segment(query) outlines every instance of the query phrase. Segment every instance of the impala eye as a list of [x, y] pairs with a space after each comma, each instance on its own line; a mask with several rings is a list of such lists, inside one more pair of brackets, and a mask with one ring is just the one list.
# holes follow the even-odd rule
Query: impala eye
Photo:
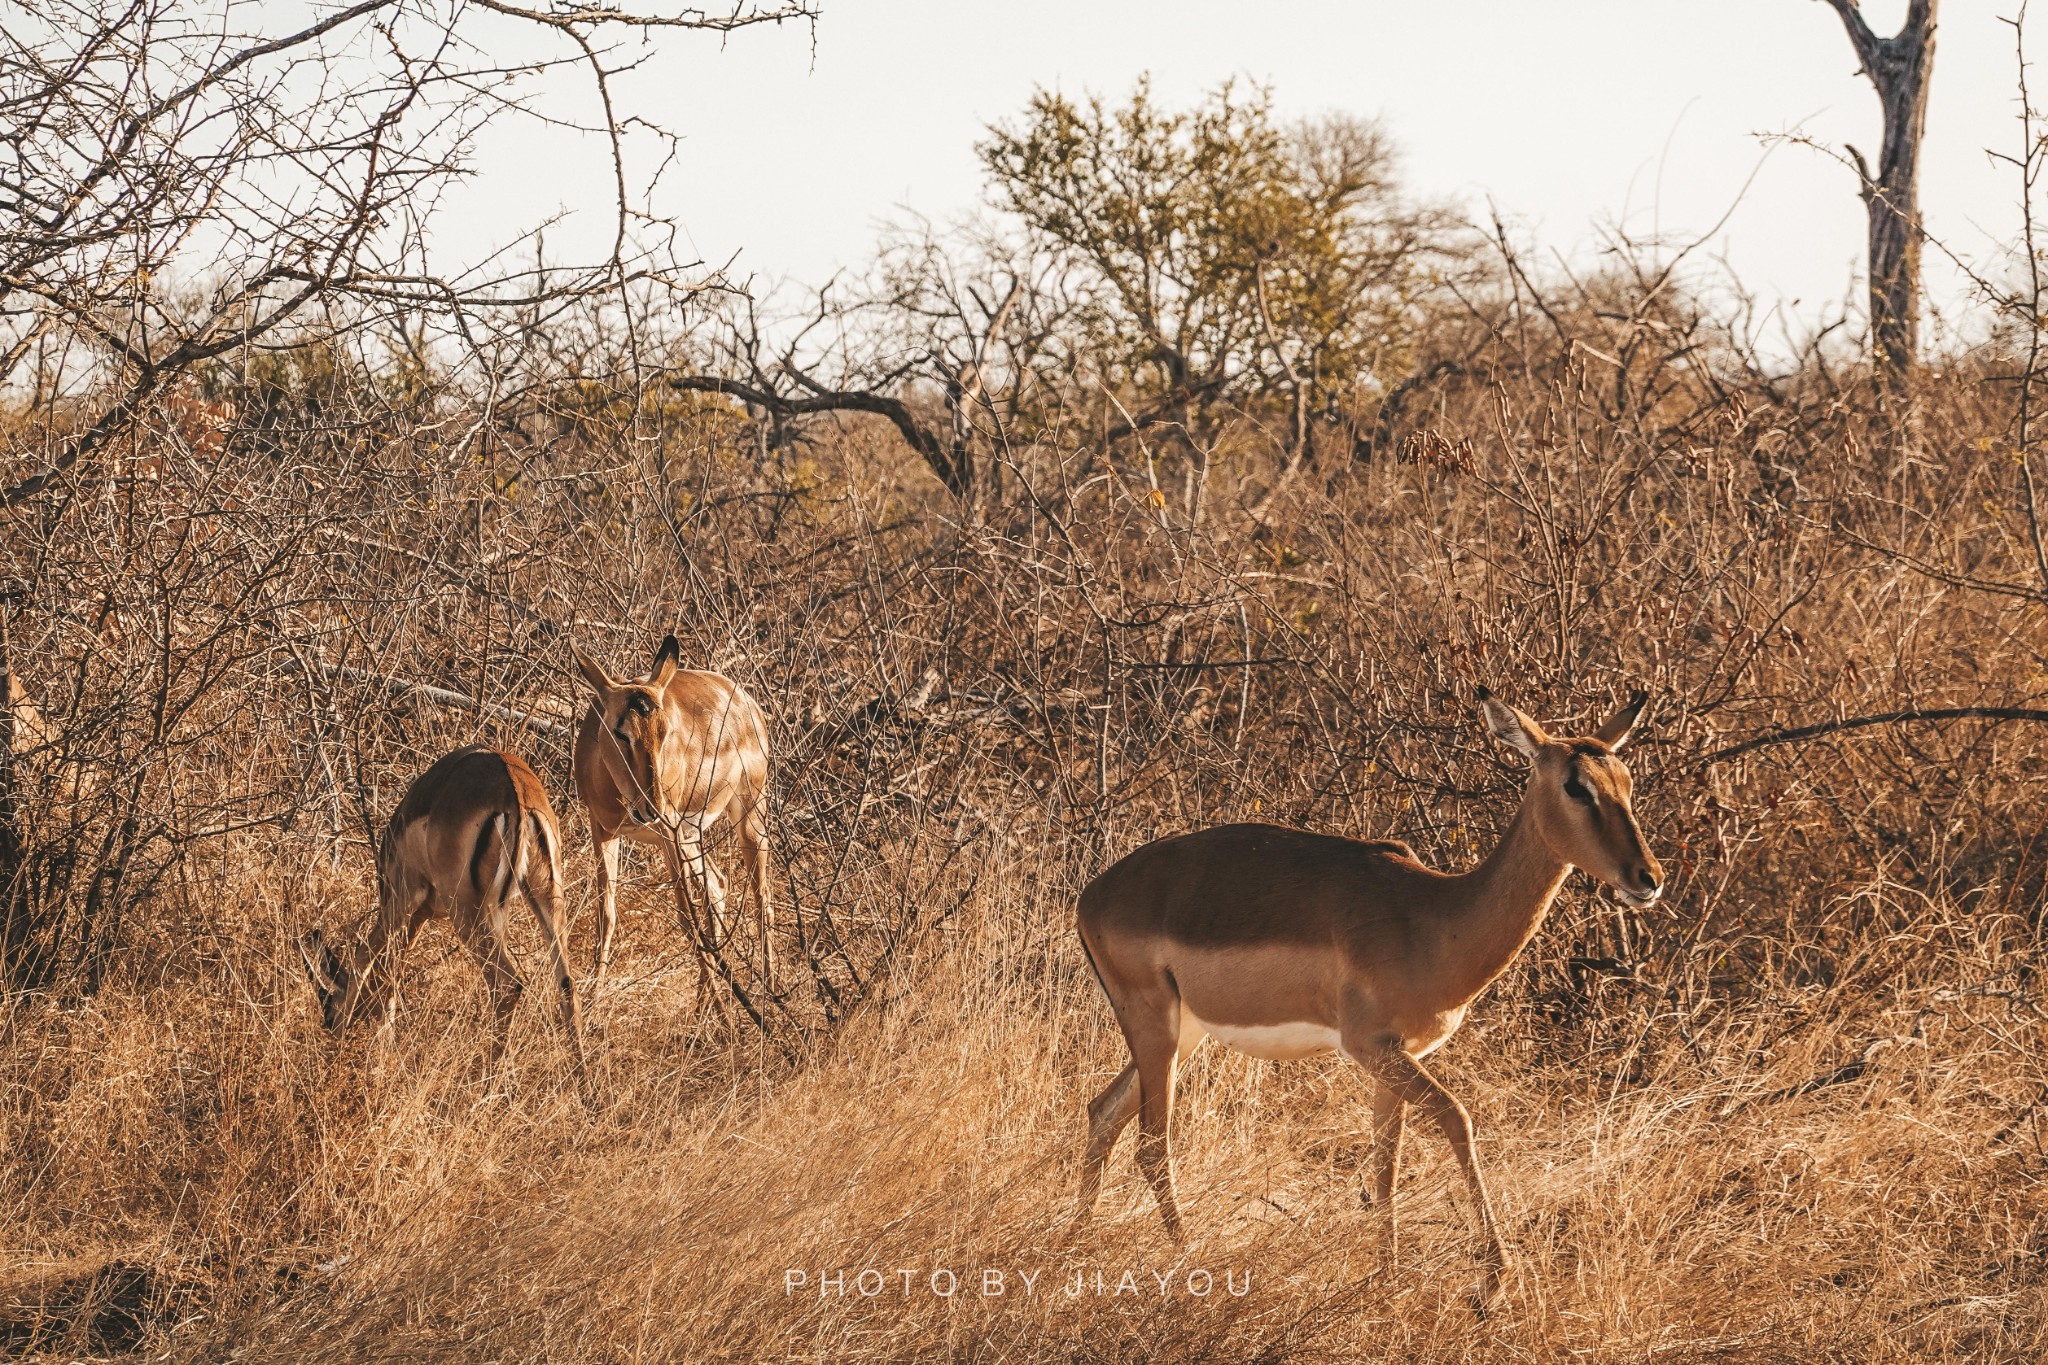
[[1564, 790], [1567, 796], [1574, 800], [1588, 804], [1592, 804], [1593, 798], [1589, 790], [1579, 782], [1575, 775], [1566, 779], [1564, 785]]

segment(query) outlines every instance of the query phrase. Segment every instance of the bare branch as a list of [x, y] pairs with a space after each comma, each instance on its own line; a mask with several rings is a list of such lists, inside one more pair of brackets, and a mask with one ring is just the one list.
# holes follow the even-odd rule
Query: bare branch
[[901, 400], [871, 391], [829, 390], [806, 375], [805, 380], [812, 396], [801, 398], [786, 397], [769, 389], [718, 376], [700, 375], [671, 375], [665, 382], [672, 388], [682, 391], [721, 393], [738, 398], [781, 418], [836, 412], [860, 412], [887, 418], [955, 496], [966, 493], [965, 479], [944, 444]]
[[2048, 709], [1996, 706], [1964, 706], [1948, 708], [1909, 708], [1825, 722], [1767, 733], [1711, 752], [1690, 762], [1697, 767], [1711, 766], [1763, 747], [1806, 741], [1834, 733], [1888, 725], [1966, 719], [2013, 720], [2048, 723]]

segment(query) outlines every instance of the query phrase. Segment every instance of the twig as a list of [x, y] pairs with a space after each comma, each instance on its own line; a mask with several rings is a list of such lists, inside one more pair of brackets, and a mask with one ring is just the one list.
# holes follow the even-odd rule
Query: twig
[[2005, 706], [1965, 706], [1950, 708], [1911, 708], [1858, 717], [1847, 718], [1767, 733], [1712, 752], [1696, 760], [1694, 766], [1705, 767], [1766, 746], [1798, 742], [1837, 732], [1908, 722], [1925, 722], [1962, 719], [2022, 720], [2048, 723], [2048, 710]]
[[[325, 677], [367, 684], [395, 691], [414, 693], [433, 701], [520, 724], [546, 736], [568, 737], [570, 726], [562, 721], [475, 698], [449, 689], [408, 679], [393, 677], [351, 667], [315, 660], [314, 665]], [[296, 665], [300, 662], [294, 657], [291, 661]]]
[[1783, 1087], [1749, 1099], [1732, 1101], [1721, 1109], [1722, 1117], [1753, 1106], [1774, 1104], [1854, 1081], [1862, 1077], [1873, 1067], [1877, 1054], [1894, 1043], [1892, 1039], [1877, 1039], [1868, 1044], [1856, 1059], [1794, 1085]]

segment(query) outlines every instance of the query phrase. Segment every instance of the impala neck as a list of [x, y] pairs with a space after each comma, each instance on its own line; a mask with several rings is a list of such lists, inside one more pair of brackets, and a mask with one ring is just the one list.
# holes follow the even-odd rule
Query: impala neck
[[1537, 931], [1571, 868], [1555, 855], [1539, 831], [1527, 796], [1502, 841], [1481, 864], [1456, 878], [1460, 894], [1447, 922], [1447, 982], [1462, 999], [1470, 999], [1507, 968]]

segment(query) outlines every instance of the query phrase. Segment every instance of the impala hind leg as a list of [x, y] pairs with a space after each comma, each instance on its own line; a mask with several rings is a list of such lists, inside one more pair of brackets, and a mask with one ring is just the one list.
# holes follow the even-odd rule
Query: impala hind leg
[[[558, 993], [558, 1003], [576, 1074], [580, 1081], [586, 1072], [582, 1045], [580, 1012], [568, 964], [563, 928], [565, 917], [563, 900], [552, 856], [540, 856], [532, 859], [527, 875], [522, 881], [521, 890], [538, 923], [549, 958], [549, 965]], [[535, 832], [544, 850], [547, 846], [536, 821]]]
[[1481, 1310], [1498, 1295], [1508, 1263], [1474, 1149], [1470, 1118], [1463, 1106], [1423, 1065], [1390, 1041], [1355, 1049], [1347, 1043], [1346, 1051], [1369, 1070], [1398, 1100], [1412, 1105], [1442, 1131], [1466, 1177], [1476, 1209], [1476, 1218], [1484, 1243], [1484, 1273], [1475, 1293]]
[[492, 1042], [486, 1058], [485, 1073], [487, 1080], [495, 1082], [507, 1046], [512, 1018], [525, 986], [505, 945], [505, 902], [484, 903], [481, 897], [466, 894], [450, 915], [458, 937], [480, 964], [493, 1007]]
[[1118, 1075], [1088, 1106], [1088, 1132], [1082, 1159], [1077, 1220], [1084, 1222], [1089, 1219], [1097, 1201], [1103, 1169], [1118, 1137], [1139, 1109], [1138, 1065], [1134, 1059], [1126, 1065]]
[[777, 973], [772, 935], [773, 915], [770, 888], [770, 861], [765, 818], [762, 805], [757, 803], [735, 825], [742, 855], [747, 865], [758, 914], [758, 930], [763, 980], [771, 991], [776, 987]]
[[705, 849], [706, 833], [703, 828], [685, 821], [678, 832], [677, 844], [685, 867], [701, 896], [700, 904], [704, 917], [703, 936], [706, 947], [715, 950], [721, 947], [729, 933], [727, 918], [727, 899], [723, 880], [711, 862]]
[[697, 995], [697, 1012], [700, 1017], [709, 1008], [715, 1008], [723, 1022], [730, 1025], [731, 1017], [721, 994], [717, 992], [710, 968], [711, 955], [696, 906], [690, 893], [690, 866], [693, 861], [702, 864], [701, 847], [690, 850], [684, 848], [684, 835], [679, 831], [662, 845], [676, 902], [678, 921], [698, 966]]
[[1136, 1156], [1138, 1167], [1153, 1189], [1167, 1233], [1177, 1244], [1186, 1240], [1176, 1201], [1170, 1151], [1170, 1125], [1178, 1058], [1178, 1039], [1149, 1039], [1145, 1045], [1133, 1047], [1139, 1079], [1139, 1138]]
[[493, 1038], [486, 1065], [486, 1074], [494, 1080], [498, 1077], [508, 1042], [512, 1018], [524, 989], [524, 985], [499, 933], [487, 925], [472, 939], [471, 946], [480, 959], [493, 1003]]
[[717, 922], [712, 918], [703, 871], [708, 865], [704, 858], [699, 831], [687, 820], [670, 827], [662, 847], [677, 899], [678, 925], [699, 949], [716, 946]]

